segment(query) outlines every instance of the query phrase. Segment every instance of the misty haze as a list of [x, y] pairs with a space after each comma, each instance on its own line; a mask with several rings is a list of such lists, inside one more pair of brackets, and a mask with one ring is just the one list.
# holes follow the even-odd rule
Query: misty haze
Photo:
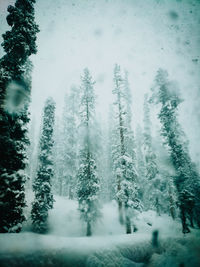
[[141, 266], [158, 267], [200, 267], [200, 108], [200, 0], [5, 0], [0, 0], [0, 164], [0, 266], [24, 266], [137, 267]]

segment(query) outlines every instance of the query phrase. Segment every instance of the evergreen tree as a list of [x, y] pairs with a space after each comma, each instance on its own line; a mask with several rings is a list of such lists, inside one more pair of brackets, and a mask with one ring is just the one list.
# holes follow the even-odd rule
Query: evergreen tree
[[32, 187], [33, 179], [35, 175], [36, 164], [36, 160], [37, 156], [36, 155], [35, 138], [35, 121], [34, 117], [31, 121], [30, 127], [28, 131], [29, 135], [30, 144], [27, 150], [28, 160], [27, 169], [26, 171], [29, 178], [28, 180], [27, 187], [29, 189], [33, 188]]
[[58, 117], [56, 117], [55, 122], [54, 132], [53, 134], [54, 144], [52, 149], [53, 161], [54, 176], [52, 180], [52, 192], [60, 196], [65, 195], [65, 187], [66, 187], [63, 173], [65, 168], [64, 163], [64, 158], [63, 160], [64, 155], [63, 140], [64, 139], [62, 130], [62, 120]]
[[116, 96], [114, 104], [116, 115], [115, 127], [113, 133], [113, 139], [114, 141], [112, 149], [113, 163], [113, 171], [115, 176], [116, 174], [116, 194], [118, 205], [119, 217], [119, 221], [122, 225], [124, 222], [123, 205], [122, 196], [123, 194], [121, 182], [122, 182], [122, 167], [121, 156], [123, 157], [125, 154], [125, 144], [124, 139], [123, 122], [124, 124], [123, 117], [125, 111], [122, 110], [122, 92], [121, 90], [123, 81], [120, 72], [120, 66], [116, 65], [115, 64], [114, 73], [114, 83], [115, 87], [112, 93]]
[[133, 115], [132, 106], [132, 96], [128, 79], [128, 73], [126, 70], [123, 82], [123, 87], [122, 98], [124, 98], [124, 109], [125, 115], [124, 113], [125, 121], [125, 126], [126, 128], [124, 129], [125, 133], [125, 144], [127, 153], [129, 154], [132, 159], [134, 163], [135, 166], [136, 164], [136, 148], [135, 144], [134, 135], [132, 127], [132, 113]]
[[79, 102], [80, 94], [79, 89], [74, 86], [72, 86], [69, 95], [65, 99], [65, 103], [63, 115], [62, 140], [63, 140], [62, 144], [63, 154], [62, 152], [63, 158], [63, 168], [64, 166], [63, 175], [63, 179], [66, 185], [66, 192], [70, 199], [73, 199], [75, 194], [76, 177], [77, 173], [78, 149], [78, 128], [79, 108], [80, 100]]
[[107, 136], [105, 143], [105, 153], [106, 171], [106, 175], [105, 184], [108, 200], [110, 200], [110, 201], [115, 199], [115, 184], [116, 184], [114, 164], [115, 154], [115, 149], [114, 149], [116, 142], [115, 137], [117, 136], [113, 133], [116, 133], [115, 129], [116, 124], [113, 112], [113, 106], [110, 106], [109, 113], [108, 123]]
[[[135, 209], [141, 209], [142, 207], [140, 201], [138, 197], [139, 184], [138, 183], [138, 174], [136, 170], [136, 149], [133, 130], [132, 127], [132, 96], [128, 79], [128, 73], [129, 72], [125, 71], [123, 86], [124, 105], [125, 109], [125, 127], [124, 129], [125, 139], [126, 157], [127, 155], [126, 162], [126, 177], [125, 175], [126, 183], [126, 187], [129, 189], [124, 189], [126, 193], [128, 190], [127, 199], [124, 203], [125, 207], [126, 225], [127, 234], [131, 232], [131, 227], [128, 227], [128, 222], [132, 216], [132, 211]], [[134, 232], [137, 229], [133, 229]]]
[[182, 102], [179, 96], [178, 91], [177, 85], [173, 82], [168, 81], [168, 74], [165, 70], [160, 69], [157, 74], [155, 81], [155, 86], [153, 92], [152, 100], [155, 99], [155, 101], [161, 105], [161, 108], [158, 116], [160, 120], [162, 126], [161, 133], [164, 138], [165, 144], [167, 144], [170, 154], [171, 160], [177, 173], [175, 177], [175, 184], [177, 188], [179, 199], [179, 204], [181, 220], [182, 221], [183, 233], [191, 232], [188, 226], [187, 219], [189, 216], [191, 224], [193, 224], [193, 218], [200, 227], [200, 198], [199, 200], [200, 192], [200, 182], [199, 175], [194, 164], [192, 162], [189, 154], [188, 147], [188, 143], [186, 139], [183, 131], [178, 121], [177, 116], [178, 105]]
[[73, 199], [75, 194], [75, 189], [77, 169], [78, 157], [78, 126], [80, 97], [79, 94], [79, 89], [74, 86], [70, 90], [69, 94], [65, 96], [64, 101], [64, 105], [62, 117], [56, 120], [56, 125], [54, 134], [55, 136], [55, 141], [53, 151], [54, 157], [54, 163], [55, 175], [53, 185], [56, 193], [60, 195], [67, 196], [71, 199]]
[[161, 194], [162, 194], [160, 190], [159, 191], [159, 186], [161, 186], [161, 181], [157, 181], [159, 180], [158, 172], [159, 173], [158, 167], [157, 164], [156, 154], [153, 152], [152, 143], [151, 129], [150, 110], [148, 100], [148, 96], [149, 95], [145, 94], [144, 99], [144, 147], [145, 169], [146, 184], [145, 189], [144, 204], [147, 210], [148, 209], [156, 209], [157, 213], [160, 215], [161, 206], [160, 202]]
[[53, 162], [52, 157], [53, 137], [53, 133], [55, 110], [55, 103], [52, 98], [48, 98], [45, 103], [43, 118], [43, 122], [42, 131], [40, 139], [40, 147], [38, 168], [37, 175], [33, 184], [33, 190], [35, 193], [35, 199], [32, 205], [31, 218], [32, 216], [33, 227], [36, 232], [43, 233], [48, 230], [47, 217], [48, 219], [48, 210], [53, 207], [53, 196], [51, 190], [51, 180], [53, 176]]
[[1, 130], [0, 145], [1, 156], [0, 163], [0, 232], [20, 232], [22, 224], [25, 218], [23, 214], [23, 208], [25, 204], [24, 186], [26, 178], [25, 174], [26, 162], [26, 147], [29, 142], [27, 137], [28, 109], [31, 85], [30, 73], [31, 69], [31, 64], [28, 57], [36, 53], [36, 35], [38, 31], [38, 27], [35, 23], [34, 12], [34, 6], [35, 0], [16, 0], [15, 6], [8, 6], [7, 24], [12, 28], [3, 35], [3, 41], [2, 45], [6, 54], [0, 60], [0, 126]]
[[107, 203], [110, 199], [110, 191], [108, 178], [108, 174], [110, 170], [108, 164], [109, 166], [109, 156], [107, 152], [108, 146], [107, 141], [108, 143], [107, 136], [107, 132], [106, 125], [105, 121], [101, 121], [101, 117], [97, 115], [95, 121], [94, 130], [95, 128], [95, 133], [96, 139], [95, 137], [95, 141], [94, 145], [93, 143], [96, 162], [97, 169], [98, 171], [98, 175], [100, 179], [100, 193], [99, 191], [100, 202]]
[[151, 129], [150, 112], [148, 100], [148, 95], [145, 95], [144, 104], [144, 148], [146, 167], [146, 176], [148, 180], [151, 180], [155, 178], [157, 173], [158, 173], [158, 169], [156, 161], [156, 156], [154, 152], [153, 151], [152, 144]]
[[[125, 217], [126, 233], [128, 234], [132, 232], [131, 225], [131, 214], [134, 209], [139, 208], [140, 204], [137, 195], [138, 191], [136, 181], [137, 177], [137, 173], [135, 167], [135, 153], [134, 148], [133, 135], [131, 130], [130, 119], [128, 112], [130, 112], [129, 107], [130, 103], [126, 94], [129, 90], [128, 85], [128, 81], [124, 82], [121, 76], [120, 69], [120, 65], [115, 65], [114, 74], [114, 81], [115, 87], [113, 91], [115, 98], [116, 116], [118, 121], [116, 130], [115, 135], [117, 143], [115, 144], [113, 152], [115, 174], [117, 179], [117, 196], [119, 212], [119, 219], [122, 224], [123, 222], [123, 207], [125, 212]], [[118, 136], [117, 138], [116, 133]]]
[[177, 200], [176, 191], [173, 181], [173, 177], [168, 176], [170, 175], [167, 173], [167, 177], [169, 178], [170, 177], [170, 179], [168, 185], [168, 191], [169, 207], [169, 211], [171, 216], [173, 220], [176, 218], [176, 204]]
[[93, 87], [94, 83], [88, 69], [84, 69], [84, 74], [82, 78], [81, 95], [81, 107], [80, 111], [81, 121], [81, 131], [82, 141], [80, 153], [79, 158], [79, 168], [77, 177], [78, 181], [77, 186], [77, 194], [79, 205], [79, 209], [81, 213], [81, 218], [85, 221], [87, 225], [87, 229], [86, 233], [87, 237], [92, 235], [92, 225], [97, 219], [100, 215], [98, 198], [98, 194], [100, 186], [99, 178], [97, 174], [96, 165], [94, 146], [93, 146], [95, 138], [94, 130], [95, 102], [95, 98], [94, 91]]
[[[160, 130], [161, 129], [157, 128], [156, 134], [153, 145], [154, 150], [156, 154], [157, 160], [156, 159], [159, 173], [156, 175], [155, 182], [160, 185], [154, 188], [158, 188], [157, 192], [159, 196], [159, 203], [161, 207], [162, 212], [167, 213], [174, 219], [176, 218], [177, 210], [177, 191], [173, 181], [174, 181], [174, 177], [176, 173], [168, 152], [165, 145], [164, 147], [163, 144], [163, 139], [161, 135], [160, 134]], [[153, 138], [152, 141], [153, 143]]]
[[136, 130], [136, 167], [138, 175], [138, 181], [139, 187], [138, 194], [144, 206], [145, 196], [145, 191], [146, 187], [144, 186], [146, 182], [145, 175], [146, 170], [145, 169], [145, 161], [143, 148], [144, 142], [144, 137], [142, 129], [140, 125], [138, 123]]

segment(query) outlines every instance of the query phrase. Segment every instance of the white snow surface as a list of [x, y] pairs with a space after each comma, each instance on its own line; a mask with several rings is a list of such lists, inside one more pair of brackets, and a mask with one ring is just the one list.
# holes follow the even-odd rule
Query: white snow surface
[[[174, 221], [167, 215], [157, 216], [155, 212], [151, 211], [134, 214], [133, 223], [137, 226], [138, 231], [130, 235], [125, 235], [125, 228], [118, 221], [117, 203], [113, 202], [102, 205], [102, 217], [96, 225], [92, 237], [85, 237], [85, 225], [80, 219], [77, 202], [63, 197], [55, 196], [54, 208], [49, 213], [49, 222], [50, 230], [48, 234], [42, 235], [31, 232], [30, 208], [33, 197], [33, 193], [29, 191], [28, 206], [25, 211], [27, 215], [27, 221], [24, 225], [23, 230], [20, 234], [0, 234], [0, 266], [102, 266], [172, 266], [180, 266], [181, 263], [185, 267], [200, 267], [199, 253], [200, 247], [199, 231], [195, 230], [190, 234], [184, 237], [181, 232], [181, 226], [179, 221]], [[159, 231], [159, 247], [152, 247], [152, 233], [155, 229]]]
[[[53, 209], [49, 211], [49, 227], [50, 229], [49, 234], [58, 236], [67, 237], [84, 237], [85, 235], [86, 227], [84, 223], [80, 218], [80, 214], [78, 210], [78, 204], [76, 200], [70, 200], [66, 197], [54, 196], [55, 200]], [[150, 211], [139, 213], [141, 212], [136, 211], [135, 215], [132, 220], [135, 225], [137, 226], [138, 230], [134, 235], [135, 237], [139, 235], [141, 236], [144, 235], [150, 238], [153, 230], [158, 230], [161, 236], [171, 237], [178, 236], [182, 236], [181, 231], [181, 224], [177, 221], [173, 221], [171, 217], [165, 214], [158, 216], [155, 211], [150, 210]], [[111, 202], [102, 205], [101, 210], [102, 216], [97, 222], [93, 228], [93, 236], [112, 236], [121, 235], [125, 234], [125, 227], [120, 224], [118, 218], [118, 209], [116, 201]], [[27, 219], [27, 221], [24, 225], [24, 232], [31, 231], [31, 219], [30, 217], [31, 203], [33, 200], [33, 194], [30, 190], [27, 195], [29, 196], [27, 200], [28, 205], [25, 211]]]

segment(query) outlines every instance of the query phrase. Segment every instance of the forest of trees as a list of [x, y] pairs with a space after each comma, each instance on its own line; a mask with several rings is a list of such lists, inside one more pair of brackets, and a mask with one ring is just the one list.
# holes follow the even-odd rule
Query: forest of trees
[[[137, 212], [153, 210], [159, 215], [165, 213], [170, 215], [174, 221], [180, 219], [183, 233], [189, 233], [191, 227], [200, 227], [200, 177], [197, 167], [190, 157], [188, 141], [179, 121], [178, 112], [179, 105], [182, 101], [177, 83], [169, 80], [167, 70], [159, 69], [152, 84], [152, 88], [144, 96], [143, 125], [135, 125], [134, 118], [132, 89], [129, 84], [129, 73], [121, 69], [120, 65], [116, 64], [113, 70], [113, 85], [112, 92], [114, 101], [110, 106], [106, 127], [99, 121], [95, 111], [96, 107], [95, 81], [92, 76], [92, 69], [85, 68], [81, 77], [80, 85], [71, 87], [64, 99], [64, 104], [62, 116], [58, 118], [55, 114], [56, 106], [55, 102], [50, 96], [44, 104], [38, 142], [35, 138], [35, 121], [30, 122], [29, 105], [31, 98], [31, 76], [32, 64], [29, 57], [37, 52], [36, 45], [36, 34], [40, 31], [34, 20], [34, 0], [16, 0], [15, 6], [8, 6], [7, 24], [12, 28], [3, 35], [3, 46], [5, 54], [0, 60], [0, 126], [1, 130], [0, 141], [0, 233], [7, 233], [20, 232], [25, 218], [24, 213], [26, 188], [34, 191], [34, 197], [31, 213], [33, 231], [40, 233], [48, 233], [48, 211], [53, 208], [54, 200], [54, 194], [77, 200], [81, 219], [85, 227], [85, 235], [91, 236], [96, 223], [101, 217], [101, 207], [103, 203], [115, 200], [118, 206], [118, 217], [120, 224], [124, 225], [124, 232], [129, 234], [138, 230], [134, 223], [134, 217]], [[157, 112], [158, 124], [160, 128], [155, 131], [152, 126], [152, 111]]]

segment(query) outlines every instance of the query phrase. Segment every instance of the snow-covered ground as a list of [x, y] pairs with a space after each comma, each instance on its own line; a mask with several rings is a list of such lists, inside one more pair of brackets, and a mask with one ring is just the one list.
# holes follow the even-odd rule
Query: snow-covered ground
[[[126, 235], [124, 227], [118, 223], [117, 206], [115, 202], [110, 203], [102, 206], [102, 217], [97, 224], [92, 237], [85, 237], [85, 225], [80, 220], [76, 201], [69, 200], [64, 197], [55, 197], [54, 209], [49, 214], [49, 219], [50, 231], [48, 235], [40, 235], [31, 232], [30, 207], [32, 196], [30, 191], [26, 212], [28, 219], [24, 226], [22, 234], [0, 234], [0, 266], [102, 266], [177, 266], [200, 267], [200, 238], [198, 230], [196, 230], [184, 237], [181, 232], [181, 226], [178, 221], [174, 221], [167, 215], [158, 216], [152, 211], [144, 212], [135, 216], [134, 223], [137, 227], [138, 231], [130, 235]], [[152, 233], [155, 229], [159, 231], [158, 246], [152, 246]]]

